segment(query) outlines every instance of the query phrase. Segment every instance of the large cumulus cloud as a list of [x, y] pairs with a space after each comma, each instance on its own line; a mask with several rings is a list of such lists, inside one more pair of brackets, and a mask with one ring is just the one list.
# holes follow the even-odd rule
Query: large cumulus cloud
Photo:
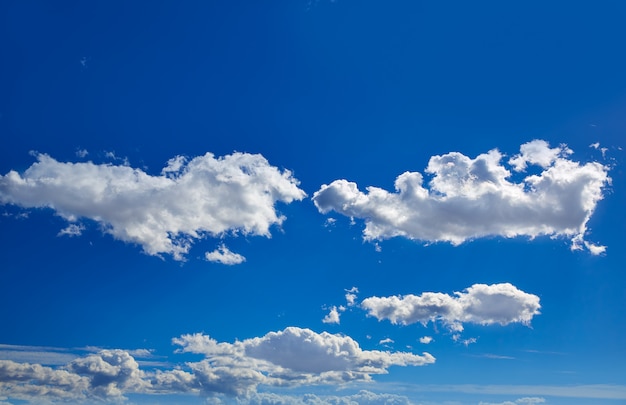
[[[320, 213], [334, 211], [345, 216], [365, 219], [364, 239], [369, 240], [380, 240], [398, 236], [428, 242], [448, 242], [457, 245], [471, 239], [489, 236], [515, 237], [519, 236], [536, 237], [541, 235], [562, 236], [572, 239], [572, 249], [587, 247], [592, 254], [602, 253], [605, 248], [584, 241], [588, 221], [598, 203], [603, 197], [603, 189], [609, 182], [608, 167], [597, 162], [581, 163], [569, 159], [572, 152], [565, 144], [552, 149], [545, 141], [535, 140], [521, 146], [520, 153], [512, 157], [505, 166], [502, 153], [495, 149], [480, 155], [473, 159], [458, 152], [431, 157], [425, 172], [432, 177], [425, 188], [423, 175], [418, 172], [405, 172], [396, 178], [394, 193], [377, 187], [367, 187], [365, 192], [360, 191], [356, 183], [341, 178], [321, 187], [313, 196], [313, 200]], [[526, 175], [520, 182], [511, 181], [512, 173], [509, 169]], [[531, 165], [539, 169], [537, 174], [527, 173]]]
[[140, 169], [122, 165], [60, 162], [45, 154], [36, 154], [37, 161], [21, 174], [13, 170], [0, 178], [0, 204], [16, 204], [22, 207], [48, 207], [71, 223], [86, 218], [99, 222], [105, 231], [120, 240], [138, 244], [150, 255], [169, 254], [180, 261], [188, 251], [193, 241], [207, 234], [215, 236], [231, 233], [270, 236], [270, 226], [280, 224], [286, 219], [275, 211], [275, 202], [287, 203], [304, 198], [305, 194], [298, 186], [298, 182], [289, 171], [276, 169], [260, 154], [236, 153], [216, 158], [212, 153], [189, 159], [179, 156], [170, 159], [159, 175], [151, 175]]

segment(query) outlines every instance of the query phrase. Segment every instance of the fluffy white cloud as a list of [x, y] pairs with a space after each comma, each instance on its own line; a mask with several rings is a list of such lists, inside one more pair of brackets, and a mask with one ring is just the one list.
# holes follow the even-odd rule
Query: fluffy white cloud
[[288, 327], [282, 331], [271, 332], [262, 337], [243, 340], [232, 343], [219, 343], [207, 336], [199, 334], [184, 335], [172, 341], [181, 347], [180, 351], [204, 354], [206, 359], [196, 363], [188, 363], [196, 379], [202, 382], [203, 389], [215, 392], [237, 395], [247, 395], [254, 391], [258, 385], [277, 386], [294, 386], [308, 384], [340, 384], [352, 381], [370, 381], [373, 374], [386, 374], [389, 366], [418, 366], [433, 363], [435, 358], [427, 353], [420, 355], [406, 352], [370, 351], [361, 349], [356, 341], [349, 337], [294, 327]]
[[[294, 387], [312, 384], [338, 385], [354, 381], [370, 381], [373, 374], [386, 374], [390, 366], [418, 366], [434, 363], [434, 357], [427, 353], [421, 355], [405, 352], [373, 351], [363, 350], [349, 337], [293, 327], [281, 331], [268, 333], [264, 336], [231, 343], [219, 342], [203, 334], [184, 335], [172, 341], [181, 347], [177, 352], [201, 353], [205, 359], [168, 369], [142, 370], [129, 350], [104, 350], [73, 359], [63, 366], [55, 368], [9, 360], [0, 360], [0, 398], [24, 400], [64, 401], [78, 403], [104, 399], [118, 400], [129, 394], [152, 394], [195, 393], [217, 398], [234, 397], [243, 401], [252, 398], [271, 399], [272, 395], [257, 394], [256, 387]], [[361, 392], [351, 400], [360, 403], [404, 403], [400, 397]], [[284, 397], [286, 402], [259, 402], [264, 403], [289, 403], [296, 397]], [[369, 402], [358, 401], [356, 397], [369, 398]], [[143, 356], [150, 352], [142, 350], [135, 353]], [[328, 403], [321, 399], [317, 402], [306, 396], [314, 403]], [[376, 402], [387, 398], [390, 402]], [[329, 402], [340, 404], [353, 402]]]
[[336, 306], [333, 306], [328, 314], [323, 318], [322, 322], [324, 323], [328, 323], [339, 324], [340, 322], [340, 315], [338, 310]]
[[79, 400], [83, 400], [87, 398], [86, 392], [88, 391], [89, 383], [88, 379], [65, 370], [55, 369], [37, 364], [19, 363], [9, 360], [0, 360], [0, 395], [5, 396], [12, 399], [27, 400], [35, 398], [46, 398], [50, 400], [67, 400], [72, 399]]
[[419, 342], [423, 344], [430, 344], [433, 340], [434, 339], [430, 336], [424, 336], [419, 338]]
[[89, 392], [93, 395], [100, 397], [109, 397], [122, 396], [124, 392], [141, 392], [148, 388], [149, 384], [144, 378], [144, 373], [139, 369], [139, 365], [135, 360], [128, 352], [121, 350], [102, 350], [97, 354], [93, 354], [73, 360], [66, 367], [68, 371], [86, 378], [89, 382]]
[[509, 283], [493, 284], [494, 285], [475, 284], [462, 292], [456, 292], [452, 295], [442, 293], [426, 292], [419, 295], [413, 295], [382, 297], [370, 297], [363, 300], [360, 307], [379, 320], [388, 320], [395, 324], [402, 324], [423, 323], [441, 321], [453, 331], [463, 331], [462, 324], [466, 322], [484, 325], [496, 324], [505, 325], [516, 322], [528, 325], [534, 316], [539, 314], [540, 305], [538, 296], [521, 291]]
[[9, 360], [0, 360], [0, 395], [5, 395], [10, 398], [28, 400], [36, 398], [41, 399], [70, 401], [83, 401], [88, 399], [105, 398], [123, 398], [124, 393], [146, 392], [150, 385], [135, 359], [128, 352], [121, 350], [103, 350], [98, 353], [74, 359], [62, 368], [54, 368], [42, 366], [38, 364], [20, 363]]
[[358, 288], [356, 287], [352, 287], [351, 289], [347, 290], [345, 290], [346, 292], [345, 296], [347, 303], [348, 306], [354, 306], [356, 301], [357, 297], [356, 293], [358, 293]]
[[244, 256], [238, 254], [231, 251], [223, 244], [218, 247], [218, 249], [212, 252], [206, 252], [205, 257], [208, 261], [221, 263], [227, 265], [234, 265], [243, 263], [246, 260]]
[[[502, 162], [502, 154], [494, 149], [473, 159], [457, 152], [431, 157], [425, 172], [433, 177], [425, 188], [423, 175], [417, 172], [406, 172], [397, 177], [395, 184], [396, 192], [392, 193], [378, 187], [366, 187], [366, 194], [358, 189], [357, 184], [343, 179], [322, 186], [313, 196], [313, 200], [320, 213], [336, 212], [352, 218], [365, 219], [364, 239], [369, 241], [380, 240], [398, 236], [429, 242], [448, 242], [457, 245], [471, 239], [490, 236], [514, 237], [519, 236], [537, 237], [543, 235], [570, 237], [574, 249], [587, 245], [580, 244], [587, 229], [587, 223], [603, 193], [604, 187], [610, 183], [607, 166], [594, 162], [582, 164], [567, 158], [573, 152], [564, 145], [552, 149], [545, 141], [535, 140], [521, 146], [521, 152], [509, 160], [508, 164], [517, 172], [523, 172], [531, 165], [539, 166], [539, 174], [529, 174], [519, 182], [510, 181], [512, 174]], [[590, 249], [593, 254], [598, 249]]]
[[270, 237], [270, 226], [281, 224], [285, 218], [277, 213], [274, 206], [277, 201], [287, 203], [304, 198], [305, 194], [298, 186], [298, 182], [288, 170], [282, 171], [272, 165], [260, 154], [235, 153], [217, 158], [210, 153], [189, 160], [180, 156], [171, 159], [158, 176], [150, 175], [142, 170], [124, 165], [60, 162], [45, 154], [37, 154], [37, 161], [22, 174], [12, 171], [0, 178], [0, 204], [16, 204], [22, 207], [49, 207], [71, 223], [85, 217], [100, 223], [105, 231], [120, 240], [139, 244], [149, 255], [168, 254], [181, 261], [194, 241], [208, 234], [214, 236], [237, 233]]

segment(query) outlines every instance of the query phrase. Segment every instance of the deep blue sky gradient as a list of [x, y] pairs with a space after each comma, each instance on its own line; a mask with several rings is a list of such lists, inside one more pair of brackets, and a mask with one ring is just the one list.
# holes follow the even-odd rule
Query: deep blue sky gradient
[[[50, 210], [28, 210], [28, 218], [13, 217], [24, 210], [8, 205], [0, 207], [0, 241], [0, 344], [63, 347], [148, 348], [175, 362], [186, 356], [173, 354], [172, 337], [201, 331], [220, 341], [251, 338], [292, 325], [351, 336], [365, 349], [380, 349], [379, 340], [393, 338], [395, 350], [427, 351], [438, 357], [434, 366], [392, 368], [390, 374], [375, 378], [383, 383], [540, 385], [623, 384], [626, 380], [624, 250], [626, 184], [623, 167], [626, 101], [626, 3], [615, 1], [592, 2], [328, 1], [295, 1], [265, 2], [4, 1], [0, 5], [0, 174], [27, 169], [35, 160], [30, 151], [46, 153], [60, 161], [77, 161], [76, 150], [85, 149], [94, 163], [109, 162], [107, 151], [156, 176], [172, 156], [224, 155], [237, 151], [263, 154], [275, 167], [291, 169], [310, 198], [319, 187], [340, 178], [393, 191], [394, 178], [405, 171], [424, 171], [431, 156], [456, 151], [472, 157], [496, 147], [509, 157], [517, 153], [521, 144], [537, 138], [574, 149], [573, 160], [611, 164], [612, 185], [589, 222], [590, 240], [609, 247], [605, 256], [570, 251], [567, 239], [486, 238], [455, 247], [444, 243], [429, 246], [399, 238], [381, 242], [381, 253], [360, 238], [364, 223], [338, 216], [335, 226], [327, 227], [310, 199], [276, 206], [287, 218], [281, 229], [272, 228], [272, 239], [255, 236], [228, 239], [228, 248], [247, 257], [246, 263], [230, 267], [206, 262], [202, 255], [220, 242], [212, 237], [196, 243], [184, 263], [141, 254], [141, 247], [115, 240], [90, 221], [81, 237], [56, 237], [66, 223]], [[451, 340], [448, 332], [418, 325], [398, 326], [368, 318], [359, 308], [344, 312], [340, 326], [321, 323], [330, 306], [345, 304], [344, 290], [357, 285], [360, 297], [461, 291], [475, 283], [492, 284], [506, 282], [541, 297], [542, 312], [529, 326], [466, 326], [465, 336], [479, 339], [467, 347]], [[529, 395], [481, 397], [451, 393], [449, 398], [468, 404], [512, 400]], [[545, 398], [547, 404], [618, 404], [619, 400]], [[445, 395], [413, 391], [416, 401], [445, 401]], [[608, 148], [606, 158], [588, 146], [595, 141]], [[436, 339], [428, 346], [420, 345], [417, 338], [428, 335]], [[512, 357], [495, 360], [484, 355]]]

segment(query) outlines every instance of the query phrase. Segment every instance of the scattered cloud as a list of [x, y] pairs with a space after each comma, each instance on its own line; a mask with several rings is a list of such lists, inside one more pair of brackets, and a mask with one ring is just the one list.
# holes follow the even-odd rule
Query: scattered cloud
[[466, 347], [467, 347], [471, 344], [473, 344], [477, 342], [477, 338], [471, 337], [472, 338], [462, 339], [460, 334], [455, 334], [452, 336], [452, 340], [461, 344], [462, 344]]
[[480, 402], [479, 405], [533, 405], [546, 402], [544, 398], [538, 397], [523, 397], [525, 398], [520, 398], [514, 401], [508, 401], [496, 403], [486, 402]]
[[330, 310], [330, 312], [323, 318], [322, 322], [324, 323], [339, 324], [340, 322], [340, 315], [337, 307], [333, 306]]
[[602, 246], [593, 244], [586, 241], [585, 240], [584, 244], [587, 249], [594, 255], [600, 255], [606, 252], [606, 246]]
[[430, 344], [434, 339], [430, 336], [424, 336], [419, 338], [419, 342], [423, 344]]
[[345, 296], [347, 304], [350, 307], [355, 305], [357, 297], [356, 293], [360, 292], [359, 291], [357, 287], [352, 287], [351, 289], [347, 290], [345, 290], [346, 292]]
[[484, 353], [486, 354], [472, 355], [472, 357], [478, 357], [491, 359], [506, 360], [514, 360], [515, 358], [516, 357], [501, 355], [494, 354], [488, 353]]
[[594, 149], [598, 150], [602, 153], [602, 157], [604, 158], [606, 157], [606, 153], [608, 150], [609, 149], [605, 147], [601, 147], [599, 142], [596, 142], [591, 144], [588, 146]]
[[84, 225], [71, 223], [65, 228], [58, 232], [57, 236], [62, 236], [66, 235], [71, 237], [76, 236], [80, 236], [85, 229]]
[[290, 395], [282, 395], [270, 393], [256, 393], [250, 396], [244, 403], [250, 405], [353, 405], [357, 404], [362, 405], [410, 405], [411, 401], [407, 397], [393, 394], [377, 393], [365, 390], [362, 390], [355, 394], [342, 396], [305, 394], [301, 397]]
[[205, 257], [207, 261], [221, 263], [227, 265], [234, 265], [243, 263], [246, 260], [244, 256], [238, 254], [231, 251], [222, 243], [215, 251], [205, 253]]
[[177, 260], [183, 260], [194, 241], [209, 235], [216, 236], [243, 234], [271, 237], [270, 226], [281, 225], [285, 217], [277, 213], [274, 206], [278, 201], [287, 203], [304, 198], [306, 193], [297, 187], [299, 183], [287, 170], [282, 171], [272, 165], [260, 154], [235, 153], [217, 158], [210, 153], [188, 160], [180, 156], [172, 158], [158, 176], [127, 165], [97, 164], [90, 162], [68, 163], [60, 162], [45, 154], [36, 154], [37, 161], [22, 174], [12, 171], [0, 178], [0, 204], [12, 204], [26, 208], [52, 208], [56, 214], [73, 223], [79, 218], [89, 218], [99, 223], [105, 231], [120, 241], [139, 244], [145, 253], [151, 255], [170, 254]]
[[123, 350], [103, 350], [97, 354], [93, 354], [73, 360], [61, 368], [46, 367], [39, 364], [20, 363], [9, 360], [0, 360], [0, 395], [21, 400], [31, 400], [45, 396], [48, 400], [79, 401], [101, 398], [123, 398], [123, 393], [145, 392], [149, 384], [139, 366], [132, 356]]
[[[545, 235], [571, 238], [573, 248], [580, 247], [587, 229], [587, 223], [610, 180], [608, 176], [609, 167], [596, 162], [582, 164], [568, 158], [573, 153], [565, 144], [552, 149], [544, 140], [534, 140], [521, 146], [520, 153], [507, 160], [514, 172], [528, 174], [519, 182], [511, 181], [512, 173], [502, 161], [503, 156], [496, 148], [473, 159], [457, 152], [431, 157], [425, 172], [433, 177], [424, 188], [424, 176], [418, 172], [405, 172], [396, 178], [394, 193], [370, 185], [365, 193], [359, 190], [357, 184], [344, 179], [336, 180], [315, 192], [312, 199], [318, 210], [323, 214], [333, 211], [351, 218], [365, 219], [363, 236], [366, 241], [377, 241], [399, 236], [426, 242], [447, 242], [457, 245], [469, 240], [491, 236], [511, 237], [524, 236], [532, 238]], [[529, 166], [539, 167], [540, 172], [536, 174], [526, 173]]]
[[[29, 401], [44, 397], [50, 401], [89, 402], [102, 399], [113, 400], [124, 399], [127, 394], [160, 394], [193, 393], [213, 397], [225, 396], [254, 401], [274, 395], [257, 393], [257, 387], [297, 387], [312, 384], [343, 385], [349, 382], [369, 382], [374, 374], [386, 374], [390, 366], [418, 366], [435, 363], [434, 357], [427, 353], [421, 355], [405, 352], [395, 352], [361, 349], [356, 341], [347, 336], [316, 332], [290, 326], [282, 331], [268, 333], [264, 336], [231, 343], [218, 342], [206, 335], [192, 334], [173, 339], [173, 343], [180, 346], [179, 353], [194, 353], [204, 355], [205, 359], [195, 362], [188, 362], [183, 366], [142, 369], [134, 356], [153, 356], [148, 350], [104, 350], [71, 359], [63, 365], [52, 367], [39, 364], [0, 359], [0, 398]], [[401, 404], [408, 403], [404, 397], [362, 391], [350, 397], [360, 403], [384, 403]], [[297, 403], [297, 397], [274, 396], [276, 403]], [[306, 403], [326, 403], [324, 398], [318, 398], [319, 402]], [[385, 400], [392, 402], [375, 402]]]
[[258, 385], [273, 386], [300, 386], [306, 384], [342, 384], [353, 381], [370, 381], [373, 374], [386, 374], [389, 366], [418, 366], [434, 363], [434, 357], [427, 353], [420, 355], [406, 352], [370, 351], [361, 349], [356, 341], [347, 336], [329, 334], [328, 332], [317, 333], [311, 330], [294, 327], [288, 327], [282, 331], [271, 332], [262, 337], [243, 340], [232, 343], [219, 343], [208, 336], [199, 334], [184, 335], [172, 341], [181, 347], [180, 352], [191, 352], [205, 355], [206, 359], [196, 363], [186, 363], [192, 370], [195, 380], [200, 381], [204, 390], [235, 395], [243, 395], [254, 391]]
[[386, 338], [379, 341], [379, 345], [386, 345], [390, 343], [394, 343], [396, 342], [392, 339], [390, 338]]
[[75, 151], [77, 157], [81, 158], [85, 158], [89, 153], [86, 149], [77, 149], [76, 152]]
[[459, 332], [463, 330], [463, 323], [472, 323], [481, 325], [521, 323], [528, 326], [534, 315], [539, 314], [540, 305], [538, 296], [521, 291], [509, 283], [487, 285], [476, 283], [462, 292], [456, 292], [452, 295], [443, 293], [427, 292], [417, 295], [413, 295], [382, 297], [370, 297], [363, 300], [361, 306], [369, 315], [381, 320], [387, 320], [395, 324], [406, 324], [420, 323], [424, 324], [440, 321], [452, 331]]

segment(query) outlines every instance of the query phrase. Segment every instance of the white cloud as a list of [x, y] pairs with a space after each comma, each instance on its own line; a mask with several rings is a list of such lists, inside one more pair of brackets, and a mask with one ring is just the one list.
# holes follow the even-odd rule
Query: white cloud
[[348, 306], [354, 306], [357, 298], [356, 292], [357, 294], [359, 291], [357, 287], [352, 287], [351, 289], [347, 290], [345, 290], [346, 292], [345, 296], [347, 303]]
[[456, 245], [472, 239], [490, 236], [513, 237], [520, 236], [535, 237], [544, 235], [569, 237], [576, 245], [576, 238], [582, 239], [587, 230], [587, 223], [610, 180], [607, 174], [609, 167], [596, 162], [582, 164], [567, 158], [573, 152], [564, 145], [551, 149], [545, 141], [536, 140], [520, 146], [521, 152], [507, 162], [514, 170], [522, 172], [530, 165], [538, 165], [542, 171], [538, 174], [529, 174], [519, 183], [510, 180], [512, 174], [502, 163], [502, 154], [494, 149], [473, 159], [457, 152], [431, 157], [425, 172], [433, 176], [427, 187], [423, 187], [424, 179], [419, 172], [406, 172], [397, 177], [395, 183], [396, 193], [391, 193], [378, 187], [366, 187], [366, 193], [359, 190], [356, 183], [341, 179], [321, 187], [313, 196], [313, 200], [320, 213], [336, 212], [352, 218], [365, 219], [364, 240], [373, 241], [400, 236], [427, 242], [449, 242]]
[[386, 338], [379, 341], [379, 345], [385, 345], [389, 343], [395, 343], [395, 341], [390, 338]]
[[66, 235], [71, 237], [76, 236], [80, 236], [85, 229], [84, 225], [71, 223], [65, 228], [58, 232], [57, 236], [62, 236]]
[[529, 164], [533, 165], [537, 165], [545, 169], [551, 166], [557, 159], [565, 158], [573, 153], [573, 151], [564, 145], [554, 148], [550, 148], [548, 143], [543, 140], [535, 140], [524, 144], [520, 148], [520, 153], [509, 160], [509, 164], [513, 167], [515, 171], [521, 172], [525, 170]]
[[591, 144], [588, 146], [595, 149], [601, 151], [603, 158], [606, 157], [606, 153], [608, 150], [608, 148], [604, 147], [600, 147], [600, 143], [598, 142], [596, 142]]
[[123, 398], [124, 393], [144, 392], [149, 388], [150, 384], [132, 356], [123, 350], [103, 350], [98, 353], [74, 359], [62, 368], [45, 367], [38, 364], [20, 363], [9, 360], [0, 360], [0, 395], [22, 400], [42, 399], [72, 401], [83, 401], [96, 398]]
[[538, 397], [523, 397], [525, 398], [520, 398], [514, 401], [508, 401], [496, 403], [486, 402], [480, 402], [479, 405], [533, 405], [546, 402], [544, 398]]
[[339, 324], [340, 322], [340, 315], [338, 310], [336, 306], [333, 306], [328, 314], [323, 318], [322, 322], [325, 323]]
[[429, 364], [435, 361], [434, 357], [427, 353], [420, 355], [406, 352], [370, 351], [361, 349], [356, 341], [349, 337], [323, 332], [319, 334], [308, 329], [289, 327], [282, 331], [269, 333], [262, 337], [243, 340], [232, 343], [219, 343], [208, 336], [198, 334], [186, 335], [173, 339], [174, 343], [182, 347], [179, 351], [203, 354], [207, 359], [196, 363], [187, 363], [204, 390], [240, 396], [254, 392], [258, 385], [275, 386], [297, 386], [307, 384], [342, 384], [352, 381], [370, 381], [372, 374], [386, 374], [389, 366], [417, 366]]
[[360, 307], [379, 320], [388, 320], [395, 324], [402, 324], [423, 323], [441, 321], [452, 331], [463, 331], [462, 324], [466, 322], [484, 325], [498, 324], [503, 325], [514, 323], [530, 324], [533, 316], [539, 314], [540, 305], [538, 296], [526, 293], [507, 283], [493, 285], [475, 284], [462, 292], [457, 292], [452, 295], [442, 293], [426, 292], [419, 295], [394, 296], [386, 297], [370, 297], [363, 300]]
[[76, 151], [76, 156], [80, 158], [84, 158], [90, 153], [85, 149], [79, 149], [77, 150]]
[[145, 380], [144, 372], [139, 369], [139, 365], [135, 360], [128, 352], [118, 349], [116, 350], [102, 350], [97, 354], [93, 354], [73, 360], [66, 367], [68, 371], [81, 376], [89, 381], [89, 393], [98, 397], [111, 397], [122, 396], [126, 392], [143, 392], [150, 386], [149, 382]]
[[596, 245], [592, 243], [585, 241], [584, 243], [585, 247], [589, 250], [591, 254], [596, 255], [600, 255], [606, 252], [606, 246]]
[[411, 405], [411, 401], [406, 397], [394, 394], [376, 393], [366, 390], [362, 390], [355, 394], [342, 396], [326, 395], [320, 396], [312, 394], [306, 394], [301, 397], [290, 395], [282, 395], [271, 393], [256, 393], [252, 395], [246, 400], [240, 402], [250, 405], [357, 405]]
[[234, 265], [243, 263], [246, 260], [244, 256], [240, 255], [231, 251], [222, 243], [215, 251], [211, 252], [206, 252], [205, 257], [208, 261], [221, 263], [227, 265]]
[[467, 339], [461, 339], [461, 338], [460, 334], [456, 334], [452, 337], [455, 342], [458, 342], [462, 344], [467, 347], [471, 344], [473, 344], [477, 342], [477, 338], [472, 337]]
[[434, 339], [430, 336], [424, 336], [420, 338], [419, 337], [419, 342], [423, 344], [430, 344], [433, 340]]
[[[390, 366], [418, 366], [434, 363], [434, 357], [427, 353], [421, 355], [405, 352], [395, 352], [361, 349], [356, 341], [346, 336], [321, 333], [295, 327], [289, 327], [282, 331], [268, 333], [264, 336], [231, 343], [219, 342], [203, 334], [184, 335], [172, 341], [181, 347], [178, 351], [205, 355], [205, 359], [165, 369], [168, 363], [162, 363], [157, 370], [143, 370], [131, 353], [141, 356], [151, 356], [151, 352], [141, 349], [136, 351], [118, 350], [105, 350], [72, 359], [60, 368], [0, 359], [0, 399], [13, 399], [27, 401], [63, 401], [75, 403], [90, 403], [97, 399], [118, 400], [129, 394], [202, 394], [219, 400], [220, 396], [235, 397], [243, 402], [248, 398], [262, 398], [265, 394], [256, 394], [257, 387], [297, 387], [312, 384], [343, 385], [350, 382], [369, 382], [374, 374], [386, 374]], [[351, 398], [359, 403], [404, 403], [400, 397], [362, 391]], [[11, 347], [14, 351], [27, 348]], [[392, 402], [376, 402], [386, 399]]]
[[105, 231], [121, 241], [139, 244], [148, 255], [170, 254], [177, 260], [182, 260], [194, 241], [207, 235], [216, 236], [236, 234], [270, 236], [270, 226], [282, 224], [285, 218], [277, 213], [274, 206], [277, 201], [287, 203], [304, 198], [306, 194], [297, 187], [299, 183], [290, 173], [271, 166], [263, 156], [237, 152], [217, 159], [211, 152], [188, 161], [180, 156], [171, 159], [160, 175], [156, 176], [126, 165], [96, 164], [91, 162], [71, 163], [59, 162], [46, 154], [37, 154], [37, 161], [22, 174], [12, 171], [0, 178], [0, 204], [16, 204], [22, 207], [48, 207], [71, 223], [80, 218], [88, 218], [100, 223]]

